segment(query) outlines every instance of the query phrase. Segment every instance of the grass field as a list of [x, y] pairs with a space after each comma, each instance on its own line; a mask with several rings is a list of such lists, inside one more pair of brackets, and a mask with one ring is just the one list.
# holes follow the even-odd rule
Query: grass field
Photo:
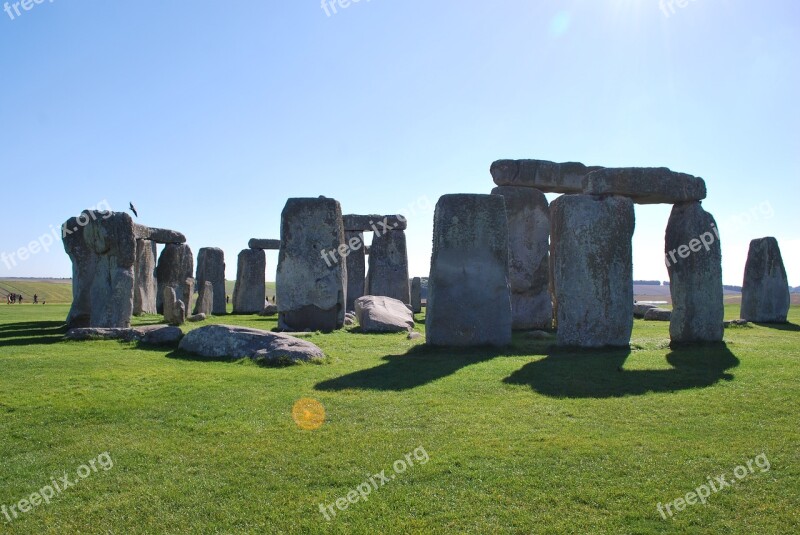
[[[432, 350], [401, 335], [366, 335], [344, 332], [309, 337], [329, 355], [325, 364], [266, 369], [247, 361], [203, 361], [175, 352], [142, 348], [124, 342], [62, 342], [66, 305], [0, 307], [0, 505], [13, 506], [65, 474], [74, 482], [82, 465], [107, 451], [114, 467], [102, 464], [75, 485], [9, 522], [0, 514], [0, 532], [17, 533], [730, 533], [800, 533], [800, 308], [792, 307], [790, 325], [728, 328], [725, 345], [669, 350], [667, 323], [636, 321], [631, 351], [571, 352], [550, 348], [550, 342], [517, 334], [511, 349]], [[706, 504], [690, 505], [664, 520], [657, 509], [723, 474], [735, 483], [710, 495]], [[301, 430], [291, 416], [294, 403], [304, 397], [323, 403], [327, 418], [318, 430]], [[319, 505], [346, 504], [348, 493], [359, 486], [365, 495], [327, 521]], [[210, 320], [270, 329], [277, 321], [253, 315]], [[754, 470], [738, 481], [732, 471], [749, 461]], [[738, 307], [727, 307], [726, 318], [738, 317]]]

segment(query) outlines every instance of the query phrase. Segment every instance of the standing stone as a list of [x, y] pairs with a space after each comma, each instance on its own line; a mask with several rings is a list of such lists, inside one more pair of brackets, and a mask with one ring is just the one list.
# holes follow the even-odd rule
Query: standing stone
[[724, 329], [723, 325], [724, 313], [721, 258], [721, 249], [718, 230], [713, 216], [703, 209], [699, 201], [675, 204], [672, 209], [665, 234], [665, 261], [669, 275], [673, 310], [670, 321], [670, 338], [673, 343], [706, 342], [717, 342], [723, 339]]
[[410, 303], [412, 308], [412, 312], [416, 314], [421, 312], [422, 308], [421, 301], [421, 277], [415, 277], [411, 280], [410, 291]]
[[157, 251], [155, 242], [145, 239], [136, 239], [136, 257], [134, 275], [135, 280], [134, 291], [134, 304], [133, 315], [154, 314], [158, 313], [156, 305], [157, 299], [156, 264]]
[[764, 323], [786, 323], [790, 304], [790, 296], [788, 280], [777, 239], [772, 237], [751, 240], [745, 269], [742, 293], [741, 318], [751, 322]]
[[176, 289], [172, 286], [166, 286], [164, 290], [162, 298], [165, 322], [171, 325], [179, 326], [185, 323], [186, 315], [186, 310], [184, 302], [177, 299]]
[[345, 242], [340, 203], [333, 199], [321, 197], [317, 198], [290, 198], [283, 209], [281, 217], [281, 245], [276, 280], [279, 317], [279, 326], [292, 330], [314, 330], [329, 331], [343, 327], [346, 304], [347, 266], [343, 257], [348, 255], [349, 247]]
[[492, 194], [504, 196], [509, 226], [509, 282], [511, 290], [512, 316], [512, 328], [517, 330], [532, 329], [548, 329], [552, 327], [553, 312], [551, 297], [549, 291], [549, 243], [550, 221], [548, 201], [542, 192], [533, 188], [504, 186], [492, 189]]
[[443, 195], [437, 202], [434, 217], [433, 246], [426, 315], [427, 344], [439, 346], [472, 346], [485, 345], [502, 346], [510, 344], [512, 319], [510, 291], [508, 281], [508, 224], [503, 197], [495, 195], [463, 194]]
[[265, 283], [266, 261], [266, 253], [260, 249], [244, 249], [238, 254], [237, 277], [233, 294], [233, 314], [253, 314], [260, 313], [265, 306], [266, 287]]
[[156, 273], [158, 289], [157, 298], [157, 312], [163, 314], [163, 303], [164, 289], [168, 286], [173, 286], [176, 290], [177, 298], [185, 303], [189, 300], [183, 294], [183, 287], [186, 279], [194, 277], [194, 261], [192, 252], [189, 246], [184, 244], [167, 244], [162, 251], [157, 264]]
[[68, 329], [89, 327], [91, 320], [91, 288], [97, 265], [98, 257], [89, 247], [83, 239], [84, 228], [84, 220], [89, 217], [90, 211], [84, 211], [79, 218], [75, 217], [68, 219], [62, 226], [62, 239], [64, 248], [72, 263], [72, 288], [73, 298], [66, 322]]
[[366, 260], [363, 232], [357, 231], [345, 231], [345, 243], [348, 245], [349, 253], [346, 260], [347, 276], [347, 302], [346, 311], [355, 311], [355, 300], [364, 295], [365, 291], [365, 282]]
[[199, 285], [198, 296], [194, 311], [194, 315], [203, 314], [207, 317], [213, 314], [214, 296], [215, 293], [213, 284], [209, 281], [206, 281]]
[[181, 301], [184, 302], [186, 315], [187, 317], [191, 314], [193, 299], [194, 301], [195, 285], [195, 279], [190, 277], [185, 279], [183, 283], [180, 288], [180, 293], [182, 297]]
[[128, 214], [111, 212], [94, 212], [95, 216], [91, 217], [83, 232], [83, 238], [90, 251], [98, 257], [90, 291], [91, 309], [89, 326], [105, 328], [129, 328], [133, 309], [134, 266], [136, 255], [136, 243], [133, 230], [133, 222]]
[[629, 346], [633, 324], [632, 236], [635, 222], [633, 203], [630, 199], [622, 197], [598, 197], [586, 195], [564, 195], [551, 203], [551, 253], [553, 301], [557, 323], [557, 339], [559, 345], [584, 347]]
[[377, 296], [384, 296], [396, 299], [406, 304], [410, 304], [409, 273], [405, 231], [399, 230], [391, 230], [380, 233], [374, 232], [369, 258], [369, 270], [367, 275], [365, 291], [366, 295]]
[[207, 315], [222, 315], [226, 314], [225, 264], [224, 257], [224, 252], [218, 248], [201, 248], [198, 253], [196, 278], [198, 289], [202, 289], [205, 283], [210, 282], [213, 287], [213, 302], [212, 309], [206, 312]]

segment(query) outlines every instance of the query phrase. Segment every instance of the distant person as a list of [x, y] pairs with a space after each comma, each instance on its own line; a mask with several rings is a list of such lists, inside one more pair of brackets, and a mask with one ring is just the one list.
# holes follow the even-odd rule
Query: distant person
[[7, 304], [11, 305], [11, 294], [7, 294]]
[[33, 304], [38, 304], [38, 295], [36, 294], [34, 294], [33, 299]]
[[230, 299], [230, 295], [226, 295], [226, 304], [229, 304]]
[[22, 304], [23, 300], [23, 296], [21, 295], [19, 295], [18, 298], [18, 303], [21, 304]]

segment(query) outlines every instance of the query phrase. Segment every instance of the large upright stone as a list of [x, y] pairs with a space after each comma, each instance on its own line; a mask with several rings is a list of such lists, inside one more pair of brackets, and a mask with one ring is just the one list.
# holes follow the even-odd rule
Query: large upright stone
[[687, 202], [673, 205], [665, 235], [665, 261], [670, 279], [670, 287], [673, 309], [670, 321], [670, 338], [673, 343], [714, 342], [722, 341], [724, 332], [723, 322], [724, 316], [721, 258], [721, 249], [718, 231], [713, 216], [703, 209], [700, 202]]
[[86, 210], [78, 217], [73, 217], [67, 220], [62, 226], [62, 239], [64, 248], [72, 263], [72, 288], [73, 298], [66, 322], [68, 328], [86, 328], [90, 326], [91, 314], [91, 289], [97, 265], [98, 257], [88, 246], [83, 237], [85, 220], [93, 212]]
[[537, 189], [522, 187], [503, 186], [492, 189], [492, 194], [504, 196], [509, 228], [509, 281], [511, 292], [512, 314], [512, 329], [548, 329], [552, 327], [553, 313], [551, 298], [549, 291], [549, 245], [550, 219], [548, 202], [544, 194]]
[[205, 282], [211, 282], [213, 289], [213, 303], [210, 311], [202, 310], [208, 315], [226, 315], [225, 263], [224, 258], [224, 252], [218, 248], [201, 248], [198, 253], [196, 278], [197, 286], [199, 290], [203, 288]]
[[788, 280], [777, 240], [773, 236], [751, 240], [743, 280], [741, 311], [740, 317], [748, 321], [763, 323], [786, 323], [790, 304], [790, 296]]
[[237, 276], [233, 296], [233, 314], [258, 314], [265, 308], [266, 290], [265, 278], [266, 266], [266, 253], [260, 249], [245, 249], [238, 254]]
[[214, 294], [214, 289], [213, 284], [209, 281], [204, 281], [203, 283], [198, 285], [198, 297], [195, 305], [194, 314], [204, 314], [205, 316], [209, 316], [213, 314]]
[[84, 228], [83, 237], [87, 247], [98, 257], [90, 290], [91, 310], [89, 327], [106, 327], [125, 328], [129, 327], [133, 309], [134, 265], [136, 257], [136, 243], [133, 230], [133, 222], [128, 214], [115, 212], [95, 212], [96, 217], [91, 218]]
[[553, 296], [557, 326], [557, 338], [559, 345], [586, 347], [629, 346], [633, 322], [632, 238], [634, 227], [634, 210], [632, 200], [622, 197], [598, 197], [586, 195], [565, 195], [553, 201], [550, 211], [551, 223], [551, 253]]
[[384, 296], [398, 300], [409, 305], [410, 299], [408, 260], [405, 232], [399, 230], [380, 233], [374, 233], [369, 258], [369, 269], [366, 280], [365, 295]]
[[517, 186], [533, 188], [549, 193], [583, 193], [583, 179], [589, 172], [603, 168], [595, 166], [586, 166], [580, 163], [572, 162], [559, 163], [543, 160], [527, 159], [523, 160], [499, 160], [492, 163], [490, 172], [496, 185], [501, 186]]
[[133, 315], [153, 314], [157, 314], [157, 292], [156, 269], [156, 260], [157, 254], [156, 243], [150, 240], [142, 239], [136, 239], [136, 257], [134, 273], [135, 284], [134, 287], [134, 300]]
[[164, 288], [171, 286], [176, 289], [177, 299], [187, 303], [191, 298], [183, 295], [183, 289], [186, 279], [192, 278], [194, 274], [194, 260], [192, 252], [189, 246], [185, 244], [171, 244], [166, 244], [162, 251], [157, 264], [156, 275], [158, 288], [157, 297], [157, 312], [163, 314], [163, 304]]
[[415, 277], [411, 280], [410, 289], [410, 302], [413, 314], [420, 313], [422, 309], [421, 298], [421, 277]]
[[592, 171], [584, 178], [583, 187], [585, 193], [597, 195], [617, 195], [629, 197], [637, 204], [650, 204], [661, 203], [672, 204], [690, 201], [698, 201], [706, 198], [706, 187], [704, 179], [683, 173], [674, 172], [667, 168], [606, 168]]
[[346, 311], [355, 311], [355, 300], [365, 295], [366, 259], [364, 239], [363, 231], [345, 231], [345, 242], [348, 246], [349, 252], [346, 259], [347, 277], [347, 302]]
[[503, 197], [495, 195], [463, 194], [443, 195], [437, 202], [434, 217], [433, 243], [426, 315], [426, 335], [428, 344], [439, 346], [469, 346], [486, 345], [503, 346], [511, 343], [512, 320], [510, 293], [508, 281], [508, 224]]
[[343, 327], [346, 303], [347, 269], [339, 250], [347, 253], [348, 247], [345, 241], [340, 203], [333, 199], [321, 197], [317, 198], [290, 198], [283, 209], [281, 217], [281, 246], [276, 278], [277, 301], [279, 312], [279, 325], [287, 329], [302, 331], [306, 329], [329, 331]]

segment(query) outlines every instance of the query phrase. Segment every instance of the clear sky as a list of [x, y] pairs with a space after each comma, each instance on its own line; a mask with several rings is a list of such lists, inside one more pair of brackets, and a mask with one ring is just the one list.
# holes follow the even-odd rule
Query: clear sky
[[[797, 200], [800, 159], [800, 1], [728, 0], [575, 0], [478, 2], [447, 0], [365, 0], [324, 9], [318, 0], [154, 1], [45, 0], [26, 9], [15, 0], [0, 15], [0, 174], [2, 181], [0, 252], [12, 253], [45, 235], [72, 215], [104, 201], [116, 211], [134, 201], [143, 224], [184, 231], [193, 249], [211, 245], [225, 249], [228, 278], [235, 278], [236, 256], [251, 237], [279, 238], [280, 213], [287, 198], [325, 195], [339, 200], [345, 213], [405, 213], [409, 219], [408, 241], [412, 275], [426, 276], [430, 259], [433, 206], [442, 193], [488, 193], [493, 186], [488, 166], [499, 158], [532, 158], [610, 166], [665, 166], [705, 178], [710, 193], [703, 206], [716, 217], [722, 232], [724, 283], [740, 285], [749, 239], [771, 235], [779, 239], [791, 285], [800, 285], [800, 211]], [[662, 241], [670, 206], [636, 206], [634, 278], [667, 280]], [[0, 276], [70, 276], [70, 263], [60, 243], [14, 264], [0, 262]], [[278, 253], [269, 253], [267, 278], [273, 281]]]

